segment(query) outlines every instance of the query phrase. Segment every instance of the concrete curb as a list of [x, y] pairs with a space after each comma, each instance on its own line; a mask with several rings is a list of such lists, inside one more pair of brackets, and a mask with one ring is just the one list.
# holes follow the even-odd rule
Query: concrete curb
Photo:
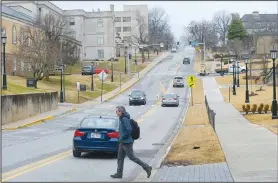
[[62, 113], [58, 114], [45, 117], [38, 120], [32, 121], [28, 123], [21, 125], [20, 125], [16, 127], [6, 128], [2, 128], [2, 130], [6, 130], [9, 131], [18, 129], [23, 128], [24, 128], [35, 125], [35, 124], [39, 124], [55, 118], [65, 115], [70, 113], [78, 111], [75, 109], [77, 108], [73, 108], [71, 109], [66, 111]]
[[157, 172], [157, 170], [161, 165], [161, 164], [169, 152], [174, 141], [177, 137], [178, 133], [180, 130], [181, 126], [182, 126], [188, 109], [190, 102], [191, 91], [189, 89], [187, 97], [188, 101], [184, 111], [183, 111], [181, 116], [183, 116], [177, 123], [165, 144], [160, 148], [150, 163], [151, 164], [153, 168], [152, 173], [150, 179], [146, 178], [146, 174], [145, 171], [141, 171], [138, 175], [132, 182], [152, 182]]

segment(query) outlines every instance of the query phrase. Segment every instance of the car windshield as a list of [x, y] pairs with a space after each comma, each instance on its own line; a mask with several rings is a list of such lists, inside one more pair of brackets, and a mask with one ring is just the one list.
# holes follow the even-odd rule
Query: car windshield
[[166, 94], [162, 97], [167, 98], [173, 98], [177, 97], [176, 94]]
[[85, 118], [81, 123], [80, 127], [83, 128], [94, 128], [115, 129], [117, 125], [116, 125], [117, 120], [116, 119], [106, 118]]
[[181, 77], [175, 77], [175, 79], [184, 79]]
[[84, 66], [83, 69], [90, 69], [92, 67], [88, 66]]
[[189, 60], [189, 58], [184, 58], [184, 60]]
[[142, 96], [143, 94], [143, 92], [139, 91], [133, 91], [132, 93], [131, 91], [131, 96]]

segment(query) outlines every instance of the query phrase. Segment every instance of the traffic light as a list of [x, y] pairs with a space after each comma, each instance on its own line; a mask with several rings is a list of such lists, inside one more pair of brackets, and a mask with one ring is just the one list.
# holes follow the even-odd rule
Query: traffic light
[[191, 45], [191, 41], [189, 41], [189, 45]]
[[177, 42], [177, 45], [179, 45], [179, 42]]

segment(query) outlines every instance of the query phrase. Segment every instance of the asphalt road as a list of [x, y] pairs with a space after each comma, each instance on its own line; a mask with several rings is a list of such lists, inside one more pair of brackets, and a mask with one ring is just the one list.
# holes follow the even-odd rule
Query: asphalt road
[[[22, 181], [87, 181], [132, 181], [138, 174], [141, 168], [128, 159], [125, 160], [124, 179], [120, 180], [113, 180], [109, 176], [116, 172], [116, 160], [114, 156], [110, 154], [102, 154], [89, 153], [82, 156], [82, 158], [74, 158], [71, 151], [72, 147], [72, 139], [75, 128], [86, 115], [108, 115], [115, 116], [115, 107], [119, 105], [124, 105], [133, 118], [137, 120], [141, 129], [141, 139], [137, 140], [134, 145], [135, 152], [137, 156], [147, 162], [150, 162], [161, 146], [167, 139], [172, 129], [180, 118], [182, 111], [186, 109], [188, 93], [187, 85], [183, 88], [172, 88], [172, 80], [175, 75], [178, 75], [186, 77], [190, 74], [194, 74], [193, 68], [193, 64], [187, 65], [182, 64], [183, 57], [191, 57], [193, 60], [194, 50], [187, 46], [185, 49], [176, 53], [172, 53], [152, 70], [142, 79], [130, 89], [112, 100], [97, 106], [51, 120], [45, 123], [14, 131], [3, 132], [2, 137], [2, 181], [9, 181], [13, 182]], [[156, 97], [165, 90], [169, 92], [176, 92], [180, 97], [180, 107], [161, 107]], [[134, 89], [139, 89], [144, 90], [147, 96], [147, 104], [142, 106], [128, 106], [128, 93]]]

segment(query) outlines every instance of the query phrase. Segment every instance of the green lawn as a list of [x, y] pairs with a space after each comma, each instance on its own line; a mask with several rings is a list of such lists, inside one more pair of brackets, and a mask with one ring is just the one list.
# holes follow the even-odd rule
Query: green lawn
[[[27, 88], [27, 87], [11, 83], [8, 83], [8, 87], [7, 90], [2, 90], [2, 95], [12, 95], [19, 94], [34, 93], [38, 93], [45, 92], [44, 90], [40, 89], [31, 88]], [[25, 82], [26, 84], [26, 79]]]

